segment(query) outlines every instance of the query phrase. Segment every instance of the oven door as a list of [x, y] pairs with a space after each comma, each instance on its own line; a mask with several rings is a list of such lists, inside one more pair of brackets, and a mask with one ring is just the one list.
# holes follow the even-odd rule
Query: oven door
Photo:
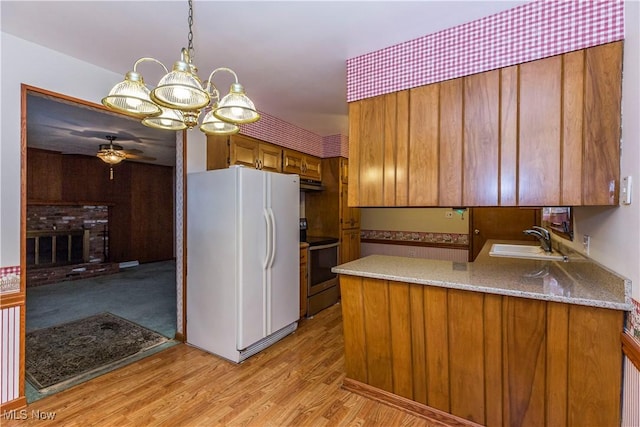
[[337, 286], [337, 275], [330, 270], [338, 264], [338, 252], [339, 242], [317, 246], [309, 246], [308, 272], [309, 276], [308, 281], [308, 295], [311, 296], [321, 292], [333, 286]]

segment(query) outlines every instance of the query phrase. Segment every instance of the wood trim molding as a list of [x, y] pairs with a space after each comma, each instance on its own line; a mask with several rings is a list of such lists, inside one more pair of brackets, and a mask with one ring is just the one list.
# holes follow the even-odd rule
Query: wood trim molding
[[0, 404], [0, 414], [4, 419], [4, 414], [7, 412], [19, 410], [25, 408], [27, 405], [26, 396], [22, 396], [17, 399], [7, 402]]
[[447, 249], [469, 250], [469, 244], [447, 244], [443, 243], [431, 242], [404, 240], [371, 239], [361, 239], [361, 243], [365, 243], [386, 244], [395, 245], [412, 246], [429, 247]]
[[0, 294], [0, 309], [3, 309], [16, 306], [24, 305], [26, 301], [25, 292], [17, 292], [10, 294]]
[[623, 331], [621, 334], [622, 350], [625, 355], [634, 365], [640, 371], [640, 345], [637, 340], [630, 335]]
[[364, 383], [346, 377], [343, 382], [342, 388], [346, 390], [362, 396], [388, 405], [426, 419], [433, 422], [453, 427], [459, 426], [472, 427], [481, 427], [481, 425], [475, 423], [442, 411], [417, 402], [374, 387]]
[[187, 244], [188, 246], [187, 237], [187, 178], [188, 138], [187, 130], [183, 130], [182, 135], [181, 133], [183, 147], [182, 154], [182, 198], [183, 202], [182, 207], [182, 216], [183, 220], [182, 225], [182, 259], [179, 261], [182, 262], [182, 300], [179, 302], [182, 306], [182, 331], [177, 331], [176, 338], [185, 343], [187, 338], [187, 255]]

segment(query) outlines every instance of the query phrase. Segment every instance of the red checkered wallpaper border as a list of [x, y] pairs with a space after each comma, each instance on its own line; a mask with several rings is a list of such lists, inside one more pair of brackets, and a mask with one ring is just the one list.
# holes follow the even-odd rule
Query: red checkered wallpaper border
[[242, 125], [240, 131], [242, 134], [318, 157], [330, 157], [339, 156], [348, 157], [348, 137], [340, 134], [323, 137], [282, 120], [276, 117], [260, 111], [261, 117], [259, 121], [253, 123]]
[[242, 125], [240, 132], [245, 135], [250, 136], [268, 142], [316, 156], [323, 157], [323, 137], [282, 120], [276, 117], [260, 111], [261, 117], [259, 121], [253, 123]]
[[0, 267], [0, 293], [8, 292], [12, 292], [19, 291], [20, 287], [20, 266], [9, 266], [5, 267]]
[[552, 56], [593, 46], [624, 39], [624, 0], [564, 0], [554, 1], [538, 0], [484, 18], [347, 60], [347, 102], [384, 94]]

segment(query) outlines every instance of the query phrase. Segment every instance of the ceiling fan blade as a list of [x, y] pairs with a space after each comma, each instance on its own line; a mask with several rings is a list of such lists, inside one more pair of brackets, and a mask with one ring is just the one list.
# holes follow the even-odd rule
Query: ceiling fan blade
[[142, 154], [143, 152], [142, 150], [136, 149], [125, 149], [123, 150], [126, 154], [137, 155]]
[[148, 156], [144, 156], [133, 154], [126, 154], [126, 159], [137, 160], [142, 160], [153, 161], [157, 160], [156, 158]]

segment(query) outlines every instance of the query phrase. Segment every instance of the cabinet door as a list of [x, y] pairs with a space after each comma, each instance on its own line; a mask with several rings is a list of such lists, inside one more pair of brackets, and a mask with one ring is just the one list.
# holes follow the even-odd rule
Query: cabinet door
[[384, 163], [384, 111], [385, 99], [382, 95], [360, 101], [360, 119], [359, 140], [356, 144], [360, 163], [359, 178], [356, 182], [358, 187], [353, 190], [359, 193], [359, 206], [383, 206], [383, 193], [384, 177], [383, 173]]
[[282, 172], [282, 148], [274, 145], [261, 143], [259, 146], [259, 157], [258, 155], [260, 169], [267, 171], [276, 172]]
[[499, 138], [499, 71], [495, 70], [464, 77], [464, 117], [463, 158], [464, 168], [463, 191], [463, 206], [498, 206]]
[[438, 206], [462, 206], [462, 132], [463, 110], [463, 79], [459, 78], [440, 83], [440, 114], [439, 121], [440, 125], [439, 146]]
[[340, 161], [340, 179], [341, 183], [346, 184], [348, 184], [348, 159], [341, 158]]
[[409, 171], [408, 175], [409, 191], [409, 206], [438, 206], [438, 179], [439, 171], [438, 167], [439, 153], [438, 147], [439, 141], [439, 84], [431, 84], [410, 90], [409, 144]]
[[303, 171], [302, 173], [305, 178], [310, 179], [317, 181], [321, 181], [321, 159], [317, 157], [306, 155], [303, 162]]
[[259, 150], [258, 151], [259, 143], [256, 141], [240, 135], [231, 138], [230, 151], [231, 151], [230, 162], [231, 165], [242, 165], [254, 168], [256, 169]]
[[228, 168], [230, 165], [230, 137], [226, 135], [207, 135], [207, 149], [206, 153], [207, 161], [207, 170], [222, 169]]
[[341, 233], [340, 262], [341, 264], [360, 258], [360, 229], [351, 229], [349, 230], [343, 230]]
[[294, 150], [284, 149], [283, 154], [283, 158], [282, 171], [286, 173], [302, 174], [303, 166], [303, 161], [304, 155], [301, 153]]
[[347, 229], [360, 228], [360, 209], [356, 207], [350, 207], [348, 204], [348, 186], [344, 184], [341, 184], [341, 224], [343, 229]]
[[617, 205], [619, 192], [620, 160], [621, 93], [622, 42], [617, 42], [594, 47], [586, 50], [585, 64], [586, 70], [585, 79], [584, 120], [583, 187], [583, 205]]
[[584, 62], [585, 50], [563, 54], [562, 121], [562, 158], [561, 173], [562, 177], [561, 198], [561, 206], [582, 205], [582, 172], [583, 134], [584, 94]]
[[518, 206], [555, 206], [560, 203], [561, 115], [561, 94], [562, 56], [555, 56], [546, 59], [525, 63], [520, 66], [518, 177]]

